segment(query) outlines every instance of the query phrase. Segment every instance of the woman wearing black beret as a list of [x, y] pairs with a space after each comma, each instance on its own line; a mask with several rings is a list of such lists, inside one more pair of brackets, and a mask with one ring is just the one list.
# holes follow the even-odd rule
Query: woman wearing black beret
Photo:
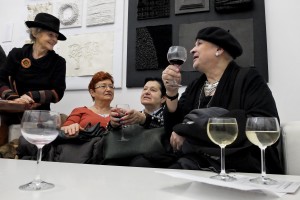
[[[28, 30], [32, 44], [26, 44], [21, 48], [13, 48], [9, 53], [5, 64], [0, 70], [0, 97], [5, 100], [9, 100], [26, 105], [28, 109], [50, 110], [50, 103], [57, 103], [62, 99], [66, 86], [65, 80], [66, 70], [66, 60], [54, 52], [53, 48], [59, 40], [66, 40], [66, 38], [63, 34], [59, 32], [60, 20], [52, 15], [45, 13], [38, 13], [33, 21], [26, 21], [25, 23], [29, 30]], [[5, 114], [8, 123], [19, 123], [22, 115], [22, 114]]]
[[[215, 116], [233, 117], [237, 119], [239, 131], [236, 141], [231, 145], [226, 148], [226, 169], [243, 172], [254, 172], [259, 173], [261, 169], [260, 160], [260, 149], [249, 142], [245, 134], [245, 124], [247, 117], [252, 116], [279, 117], [274, 99], [268, 86], [260, 74], [253, 68], [242, 68], [233, 60], [244, 52], [239, 42], [227, 31], [218, 27], [207, 27], [199, 31], [196, 37], [195, 46], [190, 52], [193, 56], [193, 68], [201, 73], [198, 78], [188, 85], [185, 91], [180, 98], [171, 98], [178, 96], [178, 88], [168, 86], [168, 81], [176, 79], [179, 84], [181, 81], [181, 76], [180, 72], [176, 66], [170, 65], [163, 71], [162, 78], [166, 87], [167, 98], [164, 114], [165, 127], [168, 134], [170, 134], [170, 151], [175, 151], [178, 156], [169, 168], [200, 169], [220, 169], [220, 150], [218, 146], [211, 142], [206, 133], [206, 127], [208, 116]], [[278, 150], [276, 144], [266, 148], [266, 161], [267, 173], [283, 173], [283, 169], [281, 164]]]

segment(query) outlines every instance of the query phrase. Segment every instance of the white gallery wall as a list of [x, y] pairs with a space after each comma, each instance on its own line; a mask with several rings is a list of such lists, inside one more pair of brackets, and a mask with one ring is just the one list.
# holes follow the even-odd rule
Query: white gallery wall
[[[266, 27], [267, 31], [268, 62], [269, 64], [269, 84], [274, 96], [282, 123], [290, 121], [300, 120], [300, 85], [299, 81], [300, 69], [300, 26], [299, 24], [300, 14], [299, 10], [300, 6], [300, 0], [265, 0]], [[122, 58], [116, 58], [123, 61], [121, 73], [122, 78], [121, 82], [122, 88], [115, 89], [115, 98], [111, 105], [113, 106], [119, 103], [128, 103], [133, 108], [142, 109], [139, 100], [141, 88], [126, 88], [126, 55], [127, 47], [126, 42], [127, 34], [127, 14], [124, 12], [124, 34], [123, 39], [124, 43], [119, 45], [123, 47], [123, 54]], [[87, 90], [72, 91], [67, 90], [64, 97], [59, 103], [52, 105], [52, 110], [54, 110], [69, 114], [73, 108], [80, 106], [90, 106], [92, 101]], [[24, 21], [25, 14], [17, 14], [25, 11], [16, 5], [10, 9], [4, 4], [10, 4], [14, 2], [19, 5], [20, 0], [9, 0], [1, 3], [0, 12], [1, 13], [0, 24], [6, 21], [11, 20], [10, 17], [14, 17], [14, 20]], [[24, 32], [25, 25], [14, 29], [20, 32]], [[127, 8], [128, 0], [124, 0]], [[179, 89], [182, 92], [184, 88]]]

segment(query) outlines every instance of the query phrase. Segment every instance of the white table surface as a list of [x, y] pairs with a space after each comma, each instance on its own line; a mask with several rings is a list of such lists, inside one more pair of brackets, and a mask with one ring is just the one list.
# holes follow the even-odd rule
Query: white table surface
[[[105, 166], [97, 165], [79, 164], [46, 162], [42, 162], [40, 168], [42, 179], [55, 184], [55, 188], [43, 191], [22, 191], [18, 189], [19, 185], [24, 184], [31, 181], [35, 175], [36, 169], [36, 161], [31, 161], [4, 159], [0, 159], [0, 200], [62, 200], [66, 200], [70, 199], [75, 200], [90, 200], [94, 199], [107, 200], [115, 200], [119, 199], [132, 200], [166, 200], [170, 199], [175, 200], [208, 199], [206, 200], [246, 200], [277, 199], [300, 200], [300, 192], [298, 191], [294, 194], [287, 194], [280, 198], [277, 198], [263, 194], [252, 192], [247, 192], [204, 184], [176, 178], [157, 173], [155, 172], [164, 170], [173, 171], [168, 169], [141, 168], [131, 167]], [[186, 170], [174, 170], [208, 178], [214, 173], [209, 172]], [[269, 176], [282, 180], [295, 181], [300, 181], [300, 176], [274, 175]], [[259, 174], [251, 174], [256, 177]]]

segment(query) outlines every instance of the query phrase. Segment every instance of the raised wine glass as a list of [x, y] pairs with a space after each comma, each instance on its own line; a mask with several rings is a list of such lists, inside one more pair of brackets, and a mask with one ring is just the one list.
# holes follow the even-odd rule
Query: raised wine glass
[[[120, 118], [126, 115], [126, 113], [130, 108], [131, 107], [127, 104], [118, 104], [116, 105], [117, 111], [119, 114]], [[121, 139], [118, 141], [127, 141], [130, 140], [126, 138], [124, 133], [123, 129], [126, 128], [126, 125], [122, 125], [121, 133], [122, 135], [121, 134]]]
[[36, 176], [34, 180], [26, 184], [20, 186], [19, 189], [24, 190], [30, 191], [41, 190], [49, 189], [54, 187], [54, 184], [43, 181], [40, 176], [39, 169], [39, 164], [41, 161], [42, 153], [42, 149], [44, 145], [48, 144], [54, 140], [58, 135], [61, 122], [60, 114], [56, 112], [43, 110], [26, 110], [23, 115], [21, 122], [21, 131], [22, 135], [26, 140], [32, 144], [36, 145], [38, 149], [37, 156], [37, 171]]
[[[186, 61], [187, 57], [187, 52], [185, 48], [181, 46], [171, 46], [168, 51], [167, 56], [167, 58], [170, 64], [174, 65], [178, 67], [180, 66]], [[167, 86], [175, 87], [179, 87], [183, 85], [181, 85], [176, 82], [176, 80], [171, 80], [167, 83]]]
[[237, 179], [227, 174], [225, 170], [225, 147], [230, 144], [234, 142], [237, 137], [238, 133], [238, 127], [237, 122], [235, 118], [219, 118], [215, 117], [217, 118], [209, 118], [207, 126], [207, 132], [208, 136], [212, 142], [220, 146], [221, 150], [221, 172], [217, 175], [211, 177], [211, 178], [224, 181], [233, 181]]
[[280, 135], [280, 128], [277, 117], [249, 117], [251, 118], [247, 118], [246, 127], [246, 135], [250, 142], [257, 146], [261, 149], [261, 176], [253, 179], [250, 179], [251, 182], [266, 185], [273, 185], [277, 184], [277, 181], [266, 177], [265, 156], [265, 149], [269, 146], [273, 144], [279, 139]]

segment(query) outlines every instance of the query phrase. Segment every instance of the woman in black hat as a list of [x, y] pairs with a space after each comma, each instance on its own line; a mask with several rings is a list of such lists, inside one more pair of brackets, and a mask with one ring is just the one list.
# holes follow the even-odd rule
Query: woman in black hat
[[[66, 40], [66, 37], [61, 33], [59, 31], [60, 22], [58, 18], [46, 13], [38, 13], [33, 21], [26, 21], [25, 23], [29, 29], [29, 33], [33, 44], [26, 44], [21, 48], [13, 48], [9, 53], [4, 67], [0, 69], [0, 96], [2, 99], [9, 100], [27, 105], [28, 109], [50, 110], [50, 103], [57, 103], [62, 99], [66, 86], [65, 80], [66, 68], [66, 63], [65, 59], [55, 53], [53, 49], [58, 40]], [[21, 115], [14, 114], [14, 120], [10, 119], [9, 123], [19, 123]]]
[[[226, 157], [226, 168], [244, 172], [260, 172], [260, 150], [248, 141], [245, 134], [245, 124], [247, 116], [256, 116], [275, 117], [279, 118], [275, 102], [271, 92], [265, 81], [254, 68], [242, 68], [233, 60], [242, 54], [242, 48], [238, 41], [227, 31], [218, 27], [207, 27], [199, 31], [197, 35], [194, 48], [190, 51], [193, 56], [193, 68], [201, 73], [198, 78], [189, 85], [178, 101], [178, 88], [168, 86], [168, 81], [176, 79], [179, 84], [181, 81], [181, 76], [180, 72], [176, 66], [170, 65], [163, 71], [162, 78], [166, 87], [167, 99], [164, 114], [165, 127], [168, 134], [170, 134], [170, 150], [179, 152], [180, 156], [176, 160], [171, 166], [171, 168], [198, 169], [220, 168], [219, 147], [210, 141], [206, 132], [206, 126], [208, 117], [215, 117], [220, 116], [237, 118], [239, 129], [238, 137], [234, 143], [226, 148], [226, 152], [230, 152]], [[279, 153], [275, 144], [266, 149], [266, 164], [268, 173], [283, 173], [283, 169], [279, 157]], [[194, 110], [192, 114], [188, 115], [192, 110]]]

